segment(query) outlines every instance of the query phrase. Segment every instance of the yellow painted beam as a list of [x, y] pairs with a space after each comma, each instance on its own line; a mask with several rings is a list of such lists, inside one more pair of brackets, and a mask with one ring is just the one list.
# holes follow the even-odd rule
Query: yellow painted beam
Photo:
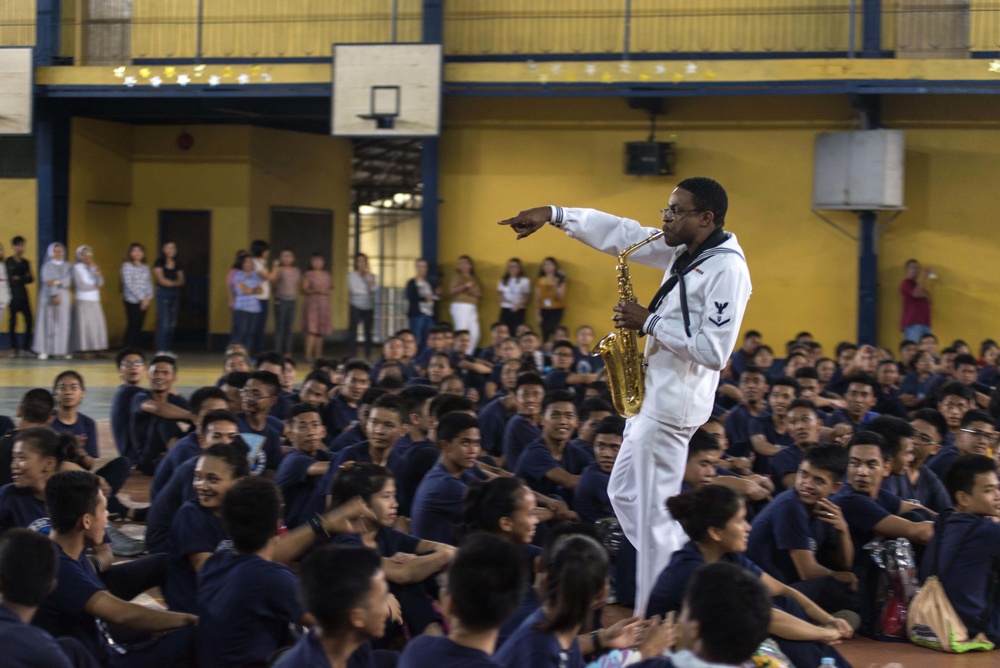
[[[583, 84], [678, 83], [735, 83], [801, 81], [860, 80], [1000, 81], [1000, 61], [973, 60], [843, 59], [798, 59], [794, 60], [652, 61], [613, 61], [485, 63], [449, 63], [444, 66], [445, 83]], [[279, 64], [119, 66], [45, 67], [36, 69], [36, 83], [43, 85], [123, 85], [134, 76], [136, 86], [148, 86], [157, 76], [161, 84], [178, 84], [186, 76], [188, 84], [207, 84], [217, 76], [217, 84], [257, 85], [326, 83], [332, 80], [332, 66], [326, 63], [304, 64]]]

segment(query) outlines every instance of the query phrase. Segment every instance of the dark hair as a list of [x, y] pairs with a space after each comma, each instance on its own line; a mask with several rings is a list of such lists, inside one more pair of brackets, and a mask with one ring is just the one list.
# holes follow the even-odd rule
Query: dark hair
[[723, 528], [743, 507], [744, 501], [741, 495], [729, 488], [719, 485], [706, 485], [694, 491], [685, 492], [667, 499], [667, 507], [672, 516], [679, 522], [687, 535], [695, 542], [703, 540], [706, 536], [709, 528]]
[[[758, 375], [763, 378], [764, 382], [768, 382], [768, 375], [766, 370], [756, 365], [747, 365], [740, 374], [740, 380], [742, 380], [744, 376], [751, 375]], [[756, 349], [754, 353], [756, 355]]]
[[22, 417], [24, 421], [35, 424], [46, 424], [51, 417], [55, 406], [54, 399], [52, 393], [45, 389], [41, 388], [34, 388], [25, 393], [20, 403], [20, 407], [22, 412]]
[[922, 420], [933, 426], [938, 433], [938, 438], [942, 440], [949, 431], [946, 419], [938, 410], [931, 408], [922, 408], [914, 414], [912, 420]]
[[554, 403], [569, 403], [573, 405], [575, 410], [575, 403], [576, 397], [573, 391], [557, 389], [547, 391], [544, 396], [541, 409], [543, 413]]
[[545, 387], [544, 381], [540, 375], [532, 372], [526, 372], [518, 375], [515, 387], [515, 392], [523, 386], [528, 385]]
[[284, 357], [279, 353], [272, 350], [258, 353], [256, 360], [255, 367], [256, 369], [260, 369], [263, 364], [269, 364], [276, 365], [280, 367], [284, 367]]
[[905, 420], [891, 415], [882, 415], [865, 424], [865, 429], [880, 435], [885, 441], [886, 446], [885, 450], [889, 455], [888, 459], [893, 459], [899, 454], [901, 447], [901, 439], [906, 438], [912, 438], [914, 434], [913, 427]]
[[222, 421], [230, 423], [239, 427], [239, 422], [237, 416], [228, 410], [211, 410], [202, 418], [200, 432], [203, 435], [207, 433], [209, 425]]
[[818, 380], [819, 378], [818, 373], [814, 366], [807, 366], [796, 370], [794, 377], [797, 381], [803, 379], [813, 379]]
[[37, 427], [15, 431], [13, 435], [14, 444], [19, 442], [37, 454], [43, 459], [54, 458], [59, 463], [67, 461], [74, 461], [76, 456], [76, 440], [72, 434], [57, 432], [47, 427]]
[[339, 468], [333, 479], [330, 491], [333, 508], [346, 503], [358, 495], [368, 504], [374, 495], [383, 489], [388, 481], [394, 479], [393, 473], [387, 468], [373, 464], [361, 462], [349, 462]]
[[344, 371], [345, 377], [348, 372], [359, 370], [364, 372], [370, 375], [371, 371], [371, 366], [365, 361], [358, 359], [352, 359], [344, 363]]
[[788, 411], [790, 413], [793, 409], [800, 408], [807, 408], [811, 410], [815, 413], [817, 409], [815, 405], [812, 401], [807, 399], [797, 398], [789, 404]]
[[859, 346], [855, 343], [843, 341], [845, 342], [839, 342], [835, 349], [836, 356], [838, 357], [844, 352], [849, 350], [853, 350], [855, 351], [859, 350]]
[[762, 338], [761, 333], [757, 330], [748, 330], [744, 335], [743, 340], [744, 342], [749, 339], [754, 337], [758, 338]]
[[235, 371], [226, 375], [223, 379], [223, 384], [225, 384], [238, 389], [242, 389], [246, 384], [249, 379], [250, 374], [248, 372], [240, 371]]
[[[389, 394], [393, 394], [393, 391], [400, 390], [407, 387], [401, 378], [391, 374], [386, 375], [378, 382], [377, 387], [385, 391]], [[383, 366], [382, 369], [390, 368], [391, 365], [399, 366], [395, 363], [391, 363]]]
[[247, 379], [247, 383], [252, 380], [256, 380], [272, 389], [274, 397], [277, 397], [280, 390], [280, 380], [276, 373], [268, 371], [258, 371], [250, 372]]
[[242, 271], [242, 267], [246, 259], [252, 258], [251, 254], [244, 250], [237, 251], [232, 269]]
[[149, 363], [149, 367], [152, 367], [159, 363], [166, 363], [171, 365], [175, 372], [177, 367], [177, 358], [172, 355], [156, 355], [151, 359]]
[[920, 337], [920, 341], [930, 338], [937, 342], [938, 340], [937, 336], [932, 333], [925, 333]]
[[970, 354], [958, 354], [953, 361], [953, 368], [957, 370], [961, 365], [969, 365], [979, 367], [976, 358]]
[[783, 386], [792, 388], [795, 397], [798, 397], [801, 391], [799, 384], [793, 378], [786, 376], [781, 376], [774, 379], [770, 382], [770, 388], [772, 392], [776, 387]]
[[263, 253], [270, 249], [269, 243], [263, 240], [258, 239], [252, 242], [250, 248], [250, 253], [255, 257], [262, 257]]
[[971, 494], [977, 476], [984, 473], [997, 472], [997, 463], [992, 459], [982, 455], [962, 455], [953, 461], [946, 470], [943, 481], [953, 502], [957, 500], [957, 494], [961, 492]]
[[95, 475], [86, 471], [73, 470], [58, 472], [47, 481], [45, 491], [45, 501], [52, 530], [63, 535], [74, 530], [78, 521], [83, 515], [96, 513], [100, 491], [100, 479]]
[[687, 456], [687, 460], [690, 460], [701, 452], [722, 450], [722, 447], [716, 436], [703, 429], [699, 428], [692, 435], [689, 442]]
[[597, 425], [594, 430], [595, 435], [605, 434], [610, 435], [623, 436], [623, 434], [626, 422], [624, 418], [616, 414], [612, 414], [602, 419]]
[[303, 606], [317, 621], [318, 626], [328, 635], [350, 625], [350, 614], [372, 590], [372, 581], [381, 568], [381, 558], [375, 551], [361, 546], [330, 544], [315, 549], [303, 560], [299, 576], [299, 597]]
[[703, 566], [694, 573], [686, 588], [683, 603], [689, 619], [698, 623], [703, 659], [709, 662], [736, 665], [747, 662], [768, 635], [772, 614], [772, 598], [759, 579], [743, 568], [727, 562], [722, 561]]
[[878, 362], [877, 368], [881, 368], [883, 366], [888, 365], [892, 365], [898, 369], [898, 363], [893, 359], [884, 359]]
[[140, 349], [128, 347], [130, 348], [125, 348], [119, 351], [116, 356], [116, 367], [120, 367], [125, 358], [132, 355], [139, 356], [145, 363], [145, 355]]
[[367, 254], [358, 252], [354, 255], [353, 260], [353, 268], [356, 272], [358, 265], [358, 260], [362, 259], [369, 260]]
[[57, 375], [53, 384], [53, 392], [55, 391], [56, 387], [61, 380], [66, 377], [71, 377], [76, 379], [79, 383], [82, 390], [85, 390], [85, 384], [83, 376], [78, 372], [74, 370], [64, 370]]
[[987, 350], [991, 348], [995, 348], [1000, 347], [994, 339], [988, 338], [981, 342], [980, 347], [980, 357], [984, 356]]
[[289, 410], [286, 416], [286, 423], [291, 423], [296, 418], [301, 415], [315, 413], [322, 416], [320, 407], [313, 403], [301, 402], [292, 406]]
[[966, 412], [961, 419], [960, 427], [964, 428], [975, 422], [981, 422], [993, 425], [994, 421], [987, 412], [977, 409], [973, 409]]
[[23, 236], [17, 235], [12, 238], [11, 243], [13, 246], [25, 244], [25, 240]]
[[316, 382], [322, 384], [328, 393], [332, 386], [328, 373], [320, 371], [312, 371], [303, 379], [303, 385], [307, 382]]
[[369, 387], [363, 394], [359, 402], [358, 401], [359, 407], [362, 405], [368, 405], [370, 406], [381, 397], [389, 393], [385, 389], [378, 387]]
[[[518, 266], [520, 270], [519, 276], [524, 277], [525, 274], [523, 264], [519, 258], [514, 257], [509, 259], [505, 265], [505, 267], [511, 263], [511, 262], [515, 262]], [[511, 276], [508, 270], [505, 269], [505, 273], [501, 279], [501, 282], [505, 285], [507, 285]]]
[[234, 550], [243, 554], [252, 554], [262, 549], [277, 532], [282, 500], [279, 489], [270, 479], [254, 476], [248, 476], [242, 478], [231, 487], [223, 497], [221, 504], [221, 520], [226, 533], [232, 541]]
[[477, 633], [501, 627], [517, 608], [522, 600], [528, 578], [525, 562], [514, 545], [498, 537], [484, 533], [476, 533], [465, 539], [448, 569], [446, 577], [447, 589], [463, 626]]
[[945, 384], [941, 389], [938, 401], [943, 402], [949, 396], [955, 396], [965, 400], [971, 405], [975, 403], [975, 396], [972, 389], [965, 385], [956, 381], [952, 381]]
[[467, 397], [459, 395], [445, 394], [437, 394], [431, 401], [429, 408], [429, 414], [434, 418], [440, 421], [445, 415], [456, 412], [465, 412], [474, 411], [474, 405]]
[[144, 265], [147, 261], [147, 254], [145, 248], [143, 244], [138, 242], [131, 242], [127, 248], [125, 259], [126, 262], [132, 262], [131, 254], [132, 250], [137, 248], [142, 250], [143, 256], [141, 261]]
[[467, 533], [478, 531], [485, 531], [491, 533], [500, 533], [500, 520], [505, 517], [511, 517], [516, 510], [519, 497], [528, 486], [522, 479], [515, 477], [499, 477], [485, 482], [473, 482], [469, 484], [463, 499], [462, 510], [463, 522]]
[[0, 539], [0, 591], [4, 602], [33, 608], [38, 607], [51, 591], [58, 571], [58, 558], [55, 544], [46, 535], [23, 528], [11, 528]]
[[848, 387], [852, 384], [863, 384], [869, 386], [872, 390], [874, 396], [877, 397], [880, 395], [881, 391], [880, 387], [877, 381], [871, 374], [865, 373], [859, 373], [852, 376], [848, 379]]
[[480, 426], [477, 418], [466, 413], [449, 413], [440, 420], [437, 430], [437, 436], [439, 441], [450, 441], [456, 438], [463, 432], [470, 429], [478, 429]]
[[575, 346], [570, 341], [566, 340], [561, 340], [555, 342], [552, 346], [552, 350], [553, 354], [557, 349], [566, 348], [575, 353]]
[[855, 433], [848, 443], [847, 447], [848, 455], [851, 448], [855, 446], [875, 446], [879, 448], [883, 462], [888, 462], [894, 458], [894, 454], [889, 447], [885, 438], [881, 435], [872, 431], [863, 431]]
[[398, 414], [401, 424], [408, 422], [408, 416], [404, 409], [403, 401], [399, 396], [387, 393], [381, 396], [371, 404], [372, 411], [377, 408], [396, 412]]
[[611, 395], [610, 390], [606, 381], [598, 380], [589, 383], [585, 386], [586, 390], [592, 390], [597, 392], [599, 398], [609, 402], [611, 401]]
[[578, 408], [578, 416], [581, 422], [587, 421], [592, 413], [599, 412], [615, 413], [614, 409], [609, 402], [599, 397], [592, 397], [581, 402]]
[[205, 386], [194, 391], [191, 395], [189, 401], [191, 412], [197, 415], [201, 410], [203, 404], [210, 399], [216, 399], [228, 402], [228, 398], [223, 390], [214, 386]]
[[603, 547], [591, 537], [576, 534], [561, 536], [552, 542], [541, 554], [545, 578], [539, 594], [543, 603], [551, 612], [551, 616], [533, 627], [537, 630], [546, 633], [552, 633], [572, 630], [583, 624], [590, 615], [594, 599], [602, 590], [608, 578], [609, 558]]
[[199, 457], [210, 457], [222, 460], [230, 469], [234, 478], [243, 478], [249, 475], [249, 464], [248, 460], [249, 448], [241, 437], [232, 443], [222, 443], [213, 445], [200, 453]]
[[715, 180], [705, 177], [690, 177], [681, 181], [676, 187], [691, 192], [693, 205], [700, 211], [709, 211], [714, 214], [713, 221], [716, 226], [720, 228], [724, 226], [728, 205], [728, 197], [724, 188]]
[[834, 482], [840, 482], [846, 474], [848, 458], [848, 451], [840, 445], [827, 443], [820, 443], [807, 448], [804, 455], [803, 460], [820, 469], [830, 473]]

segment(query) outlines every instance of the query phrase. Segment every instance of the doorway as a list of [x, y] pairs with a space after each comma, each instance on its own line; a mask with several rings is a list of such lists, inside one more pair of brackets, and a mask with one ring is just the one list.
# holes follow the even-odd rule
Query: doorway
[[180, 350], [209, 350], [209, 282], [211, 247], [211, 212], [206, 210], [160, 210], [159, 215], [159, 246], [151, 256], [156, 257], [165, 242], [172, 241], [178, 246], [178, 262], [185, 272], [185, 285], [182, 289], [181, 301], [175, 338], [175, 347]]

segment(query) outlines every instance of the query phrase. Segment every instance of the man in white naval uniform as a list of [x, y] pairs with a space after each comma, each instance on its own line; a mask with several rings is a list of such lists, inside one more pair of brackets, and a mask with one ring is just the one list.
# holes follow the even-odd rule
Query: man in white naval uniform
[[[735, 236], [722, 230], [729, 201], [722, 186], [709, 178], [697, 177], [683, 180], [671, 194], [667, 208], [662, 210], [663, 245], [658, 240], [636, 251], [628, 260], [660, 268], [666, 272], [662, 285], [648, 308], [633, 302], [619, 302], [615, 309], [615, 324], [647, 334], [645, 396], [640, 413], [626, 424], [624, 441], [609, 481], [609, 496], [623, 530], [637, 550], [636, 612], [643, 613], [656, 578], [686, 539], [678, 523], [671, 518], [665, 506], [666, 499], [680, 492], [689, 437], [710, 418], [720, 374], [736, 344], [751, 287], [746, 260]], [[642, 227], [639, 222], [590, 209], [545, 206], [526, 210], [499, 224], [511, 226], [521, 240], [548, 223], [597, 250], [616, 256], [623, 249], [654, 234], [657, 229]]]

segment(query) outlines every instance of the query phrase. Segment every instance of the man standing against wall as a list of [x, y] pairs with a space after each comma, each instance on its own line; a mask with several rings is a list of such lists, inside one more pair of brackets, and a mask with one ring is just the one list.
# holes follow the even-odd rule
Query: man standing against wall
[[915, 341], [920, 341], [923, 336], [931, 333], [930, 295], [927, 289], [926, 283], [928, 279], [936, 278], [929, 267], [922, 267], [919, 261], [912, 258], [905, 263], [905, 276], [899, 287], [903, 307], [901, 321], [901, 328], [904, 340]]
[[[686, 538], [665, 507], [665, 499], [679, 493], [685, 468], [687, 445], [694, 431], [710, 417], [720, 374], [736, 344], [751, 287], [745, 256], [734, 235], [723, 230], [729, 200], [723, 187], [712, 179], [697, 177], [683, 180], [671, 194], [667, 208], [661, 210], [663, 238], [636, 251], [629, 260], [666, 271], [662, 285], [647, 308], [633, 302], [618, 302], [614, 324], [648, 335], [645, 351], [648, 366], [645, 382], [645, 398], [640, 413], [626, 424], [624, 441], [609, 481], [609, 496], [622, 527], [638, 553], [635, 609], [644, 610], [657, 576]], [[642, 227], [638, 222], [590, 209], [549, 206], [526, 210], [500, 224], [510, 226], [522, 239], [549, 223], [597, 250], [616, 256], [621, 250], [650, 237], [657, 229]]]
[[[15, 236], [12, 240], [13, 255], [6, 259], [6, 266], [11, 295], [11, 301], [9, 305], [9, 334], [13, 357], [18, 357], [22, 355], [31, 356], [30, 350], [32, 339], [32, 314], [26, 286], [34, 281], [31, 270], [30, 263], [25, 257], [25, 239], [21, 236]], [[25, 327], [23, 339], [24, 345], [19, 347], [16, 333], [16, 323], [18, 313], [24, 317]]]

